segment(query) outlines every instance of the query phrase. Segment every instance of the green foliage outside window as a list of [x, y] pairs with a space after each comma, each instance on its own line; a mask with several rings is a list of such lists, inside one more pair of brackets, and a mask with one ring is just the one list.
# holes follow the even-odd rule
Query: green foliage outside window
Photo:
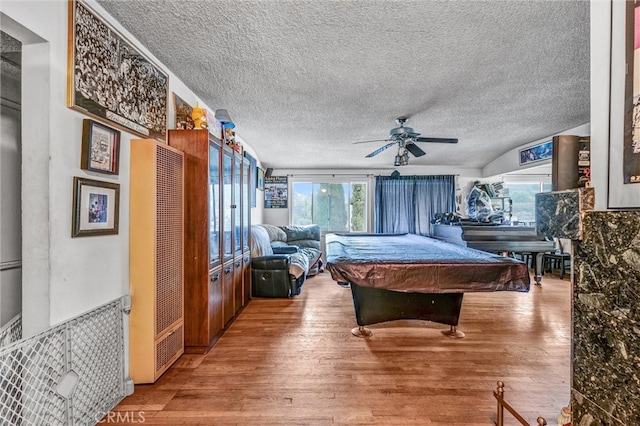
[[293, 182], [292, 221], [294, 225], [318, 224], [323, 232], [335, 232], [366, 231], [366, 183], [327, 183]]
[[360, 232], [366, 231], [365, 226], [366, 222], [365, 217], [365, 193], [366, 185], [361, 183], [352, 185], [351, 206], [351, 231]]

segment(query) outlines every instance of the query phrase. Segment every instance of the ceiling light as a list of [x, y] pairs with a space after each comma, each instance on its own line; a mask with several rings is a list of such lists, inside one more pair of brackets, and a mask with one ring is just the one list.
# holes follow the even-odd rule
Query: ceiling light
[[409, 152], [405, 151], [401, 158], [402, 158], [401, 165], [408, 165], [408, 153]]
[[398, 153], [395, 157], [394, 162], [394, 166], [399, 166], [408, 165], [408, 159], [409, 159], [408, 155], [408, 151], [402, 147], [398, 148]]

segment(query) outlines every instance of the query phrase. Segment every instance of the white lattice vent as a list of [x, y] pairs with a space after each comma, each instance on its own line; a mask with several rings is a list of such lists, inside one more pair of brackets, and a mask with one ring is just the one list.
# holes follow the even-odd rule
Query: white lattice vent
[[156, 245], [157, 249], [156, 262], [157, 285], [156, 300], [156, 334], [160, 334], [182, 317], [183, 301], [183, 271], [182, 267], [183, 251], [183, 234], [182, 230], [183, 216], [183, 190], [182, 186], [183, 158], [180, 154], [159, 145], [157, 149], [156, 166], [157, 170], [156, 205], [157, 210], [156, 227]]
[[165, 338], [158, 342], [156, 349], [156, 371], [161, 371], [165, 368], [167, 363], [172, 360], [172, 358], [182, 351], [183, 345], [183, 327], [181, 324], [176, 330], [168, 334]]

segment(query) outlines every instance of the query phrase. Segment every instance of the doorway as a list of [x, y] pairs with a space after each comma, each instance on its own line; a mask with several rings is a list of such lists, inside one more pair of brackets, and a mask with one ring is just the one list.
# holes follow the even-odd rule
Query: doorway
[[21, 163], [21, 101], [22, 43], [4, 32], [0, 32], [0, 328], [12, 322], [22, 311], [22, 222], [21, 215], [22, 209], [21, 190], [22, 184]]

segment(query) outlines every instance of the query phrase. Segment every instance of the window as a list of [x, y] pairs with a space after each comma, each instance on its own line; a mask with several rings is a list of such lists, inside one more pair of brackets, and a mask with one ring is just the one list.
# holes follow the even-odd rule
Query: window
[[533, 225], [535, 222], [535, 194], [542, 192], [547, 192], [551, 191], [551, 182], [537, 181], [535, 182], [505, 182], [504, 187], [509, 189], [509, 196], [512, 201], [512, 222], [524, 223], [526, 225]]
[[323, 232], [365, 232], [367, 228], [367, 182], [356, 182], [335, 180], [329, 181], [325, 180], [317, 182], [301, 181], [292, 183], [293, 192], [291, 205], [292, 225], [318, 224]]

